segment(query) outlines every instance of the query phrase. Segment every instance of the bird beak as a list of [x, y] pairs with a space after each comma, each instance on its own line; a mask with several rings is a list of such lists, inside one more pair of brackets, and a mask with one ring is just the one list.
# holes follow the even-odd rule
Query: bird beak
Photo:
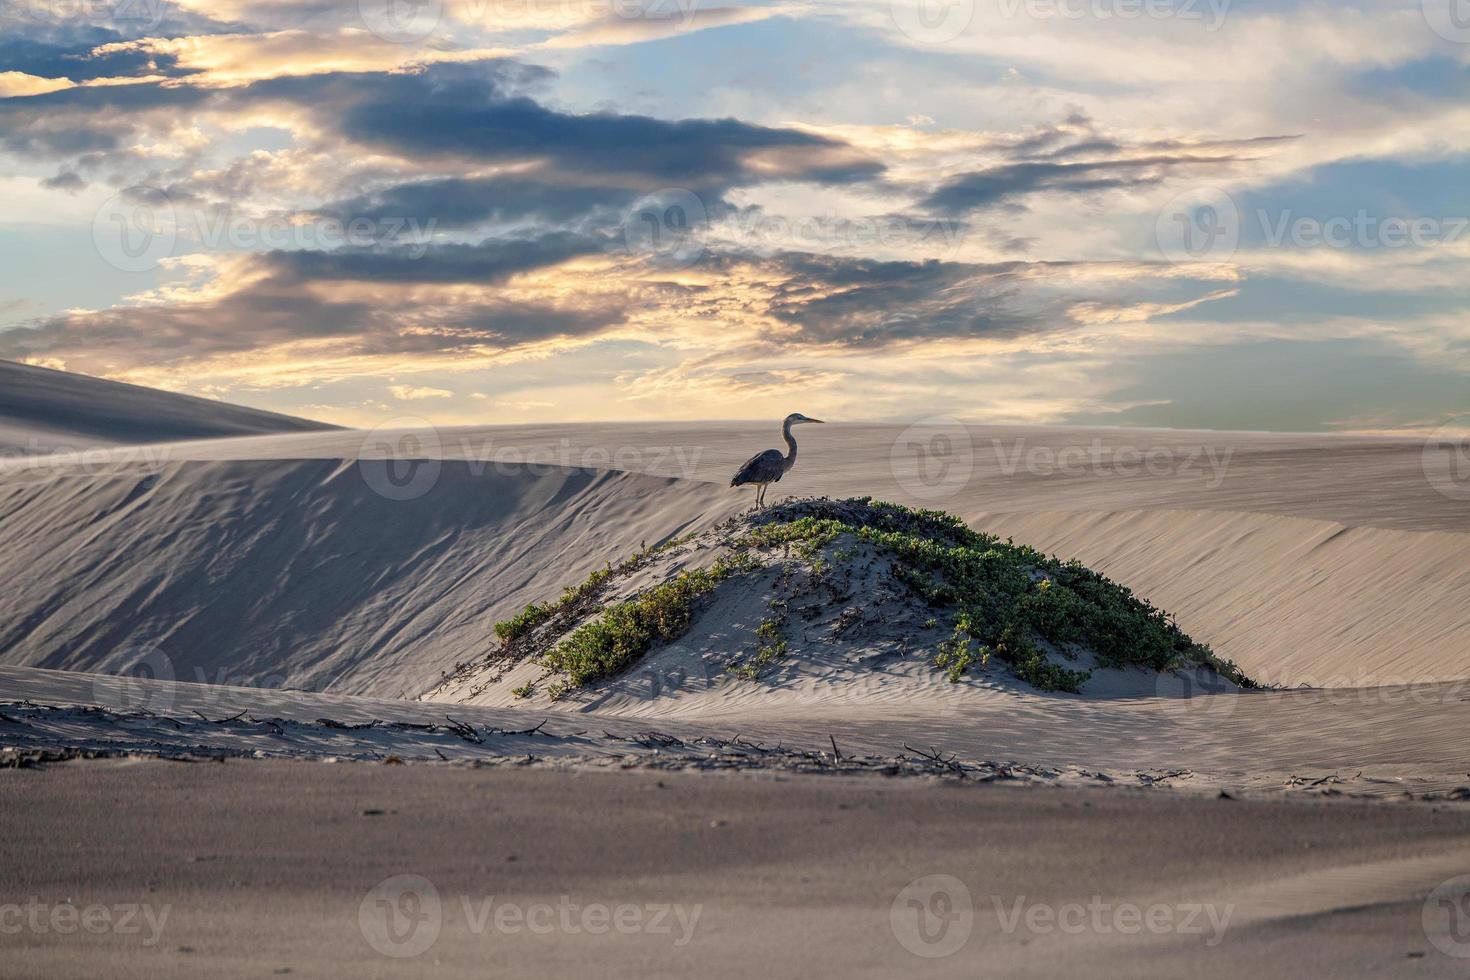
[[805, 421], [813, 423], [821, 424], [825, 424], [823, 420], [821, 420], [810, 418], [806, 418]]

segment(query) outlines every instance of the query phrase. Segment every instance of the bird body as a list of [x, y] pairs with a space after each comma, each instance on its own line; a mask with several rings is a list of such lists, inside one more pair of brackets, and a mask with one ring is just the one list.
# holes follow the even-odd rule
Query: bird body
[[791, 433], [792, 425], [804, 423], [822, 424], [821, 420], [810, 418], [798, 413], [793, 413], [784, 420], [782, 432], [790, 452], [784, 455], [779, 449], [769, 449], [754, 456], [741, 466], [731, 481], [731, 486], [755, 485], [757, 489], [756, 507], [763, 506], [766, 489], [770, 483], [778, 482], [795, 464], [797, 456], [797, 444]]

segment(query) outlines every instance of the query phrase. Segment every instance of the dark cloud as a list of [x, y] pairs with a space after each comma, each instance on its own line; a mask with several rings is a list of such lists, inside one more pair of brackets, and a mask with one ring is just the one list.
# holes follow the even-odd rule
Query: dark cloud
[[78, 87], [29, 96], [0, 98], [0, 148], [19, 155], [47, 157], [72, 157], [84, 154], [118, 150], [131, 145], [153, 120], [161, 122], [204, 106], [216, 96], [210, 91], [188, 86], [166, 87], [155, 82], [129, 85]]
[[1076, 194], [1159, 184], [1176, 171], [1183, 169], [1215, 169], [1231, 164], [1237, 159], [1228, 155], [1205, 156], [1160, 154], [1156, 155], [1082, 162], [1029, 161], [1002, 165], [957, 176], [942, 184], [922, 201], [922, 205], [950, 213], [962, 213], [1014, 202], [1030, 194], [1041, 192]]
[[1041, 193], [1072, 195], [1159, 184], [1180, 171], [1218, 171], [1254, 158], [1253, 153], [1265, 145], [1298, 138], [1287, 134], [1224, 140], [1161, 139], [1130, 144], [1099, 131], [1091, 119], [1076, 112], [1059, 123], [1038, 126], [1022, 136], [995, 140], [988, 148], [1005, 161], [986, 168], [956, 175], [929, 192], [920, 202], [920, 206], [955, 215], [996, 207], [1023, 208], [1026, 196]]
[[475, 245], [447, 243], [400, 244], [376, 248], [345, 248], [328, 251], [276, 251], [263, 256], [262, 262], [283, 281], [336, 280], [388, 282], [449, 283], [494, 283], [520, 272], [555, 265], [575, 257], [604, 251], [603, 241], [566, 233], [552, 233], [539, 238], [491, 239]]
[[593, 175], [606, 182], [613, 178], [634, 179], [647, 188], [669, 185], [701, 189], [783, 178], [842, 183], [870, 179], [882, 174], [882, 164], [860, 156], [840, 142], [797, 131], [758, 126], [731, 119], [673, 121], [610, 113], [573, 114], [547, 108], [523, 91], [552, 76], [547, 70], [504, 60], [468, 64], [439, 64], [419, 73], [357, 73], [269, 79], [254, 83], [233, 97], [243, 101], [279, 99], [314, 109], [323, 123], [347, 140], [415, 158], [431, 157], [490, 162], [541, 161], [559, 173]]
[[563, 224], [585, 218], [603, 209], [620, 213], [641, 196], [637, 190], [597, 185], [581, 186], [523, 177], [488, 177], [484, 178], [451, 178], [403, 184], [336, 203], [322, 212], [343, 220], [358, 218], [381, 221], [413, 217], [422, 222], [432, 220], [439, 229], [457, 229], [489, 223], [532, 221], [544, 224]]
[[897, 342], [927, 338], [1009, 336], [1043, 328], [1044, 320], [1021, 302], [1014, 275], [1025, 263], [982, 264], [861, 260], [812, 255], [785, 254], [776, 258], [785, 281], [777, 288], [767, 313], [783, 322], [800, 328], [799, 335], [782, 334], [782, 342], [877, 348]]
[[69, 89], [35, 96], [0, 99], [0, 148], [22, 155], [62, 158], [91, 154], [94, 167], [107, 153], [124, 152], [150, 130], [205, 111], [225, 113], [276, 103], [311, 112], [323, 133], [322, 146], [341, 153], [343, 140], [414, 161], [439, 160], [449, 167], [470, 164], [535, 164], [535, 171], [513, 178], [418, 181], [328, 209], [344, 214], [405, 212], [463, 227], [483, 218], [566, 220], [596, 207], [621, 209], [643, 193], [663, 187], [687, 188], [713, 204], [731, 187], [783, 179], [832, 183], [860, 182], [880, 176], [884, 167], [844, 143], [793, 130], [758, 126], [731, 119], [674, 121], [606, 112], [577, 115], [548, 108], [530, 95], [554, 76], [548, 69], [503, 59], [465, 64], [439, 64], [417, 72], [367, 72], [278, 77], [228, 89], [154, 83]]
[[0, 359], [63, 358], [70, 369], [91, 373], [110, 373], [147, 366], [180, 366], [214, 357], [268, 349], [300, 341], [331, 341], [334, 356], [449, 353], [507, 349], [552, 338], [588, 336], [622, 321], [625, 311], [616, 304], [602, 303], [596, 309], [564, 308], [495, 299], [457, 303], [448, 308], [408, 302], [324, 300], [291, 278], [267, 278], [210, 301], [62, 314], [0, 333]]
[[63, 170], [52, 177], [41, 180], [42, 186], [52, 189], [74, 193], [84, 189], [88, 186], [87, 182], [73, 171]]

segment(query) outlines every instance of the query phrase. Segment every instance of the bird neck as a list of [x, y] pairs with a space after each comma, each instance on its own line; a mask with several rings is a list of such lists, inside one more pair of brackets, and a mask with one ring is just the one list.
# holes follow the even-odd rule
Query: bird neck
[[785, 441], [789, 447], [789, 452], [786, 457], [786, 464], [788, 468], [793, 464], [797, 456], [797, 444], [791, 432], [792, 422], [789, 420], [783, 424], [783, 436]]

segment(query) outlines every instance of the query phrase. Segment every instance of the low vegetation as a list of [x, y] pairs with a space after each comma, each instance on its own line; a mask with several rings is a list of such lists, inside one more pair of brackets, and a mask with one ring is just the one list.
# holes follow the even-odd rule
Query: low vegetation
[[563, 676], [558, 692], [583, 686], [591, 682], [619, 673], [637, 661], [656, 644], [671, 642], [684, 633], [692, 621], [696, 602], [730, 576], [755, 568], [754, 559], [745, 553], [719, 559], [710, 568], [684, 571], [671, 581], [656, 586], [633, 598], [609, 607], [601, 616], [583, 625], [541, 658], [543, 666]]
[[[1064, 665], [1086, 651], [1100, 667], [1140, 667], [1158, 671], [1208, 668], [1243, 686], [1255, 686], [1235, 666], [1186, 636], [1169, 617], [1125, 588], [1075, 562], [1061, 562], [1028, 547], [973, 530], [953, 515], [862, 499], [799, 501], [777, 506], [722, 528], [718, 542], [725, 554], [708, 568], [689, 570], [597, 612], [585, 607], [617, 575], [639, 568], [661, 549], [646, 549], [620, 565], [602, 570], [552, 604], [531, 606], [495, 630], [507, 647], [555, 617], [583, 610], [581, 625], [535, 657], [548, 673], [560, 676], [550, 689], [553, 697], [622, 672], [657, 646], [672, 641], [689, 629], [702, 602], [727, 580], [795, 561], [815, 580], [849, 563], [882, 557], [893, 579], [927, 610], [925, 627], [945, 624], [949, 637], [936, 640], [932, 661], [953, 683], [995, 658], [1019, 678], [1044, 691], [1078, 692], [1091, 671]], [[772, 614], [756, 629], [755, 652], [732, 663], [729, 673], [752, 681], [787, 654], [784, 605], [773, 599]]]

